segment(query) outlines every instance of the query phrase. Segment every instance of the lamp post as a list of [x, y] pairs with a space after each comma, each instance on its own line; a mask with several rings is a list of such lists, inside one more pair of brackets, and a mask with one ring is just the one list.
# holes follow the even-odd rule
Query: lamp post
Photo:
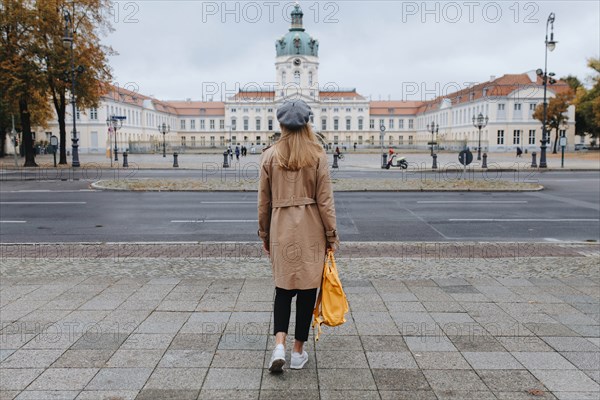
[[[547, 168], [546, 156], [547, 130], [547, 83], [553, 84], [557, 81], [553, 80], [554, 73], [547, 73], [547, 66], [548, 50], [552, 51], [555, 49], [557, 41], [554, 40], [553, 31], [553, 24], [555, 20], [555, 15], [552, 11], [547, 20], [545, 42], [545, 59], [544, 70], [539, 69], [536, 71], [537, 75], [541, 77], [543, 81], [544, 92], [543, 97], [543, 117], [542, 136], [540, 150], [540, 159], [539, 168]], [[550, 26], [550, 40], [548, 40], [548, 29]]]
[[170, 132], [170, 126], [163, 122], [163, 123], [158, 126], [158, 129], [161, 134], [162, 132], [163, 138], [163, 157], [166, 157], [166, 134]]
[[473, 119], [473, 123], [474, 127], [478, 128], [478, 151], [477, 160], [481, 160], [481, 132], [482, 128], [486, 127], [489, 119], [487, 115], [485, 118], [481, 112], [477, 117], [474, 114]]
[[[109, 134], [112, 133], [114, 134], [114, 161], [118, 161], [117, 135], [118, 129], [122, 127], [123, 121], [126, 117], [122, 116], [118, 116], [112, 115], [106, 122], [109, 129]], [[111, 167], [112, 165], [112, 156], [111, 158]]]
[[384, 134], [386, 129], [383, 123], [383, 121], [380, 126], [380, 142], [381, 146], [382, 162], [382, 168], [385, 168], [386, 162], [387, 164], [386, 156], [387, 156], [385, 152], [384, 153], [384, 148], [383, 143], [384, 145]]
[[113, 132], [112, 119], [108, 116], [107, 115], [106, 124], [108, 128], [108, 134], [110, 142], [109, 143], [109, 156], [111, 164], [111, 168], [113, 167], [113, 163], [112, 154], [113, 150], [112, 149], [112, 138], [114, 131]]
[[74, 43], [75, 25], [72, 18], [75, 13], [75, 3], [72, 2], [73, 11], [72, 15], [67, 9], [64, 13], [65, 27], [63, 39], [63, 44], [70, 47], [71, 57], [71, 74], [70, 78], [71, 86], [71, 97], [70, 101], [72, 106], [73, 130], [72, 137], [72, 167], [79, 167], [80, 165], [78, 153], [78, 142], [76, 124], [76, 75], [81, 74], [84, 70], [84, 66], [79, 66], [75, 69], [74, 50]]
[[434, 142], [435, 144], [434, 138], [434, 134], [436, 134], [436, 137], [439, 130], [439, 124], [436, 124], [433, 120], [430, 125], [428, 123], [427, 128], [428, 132], [431, 132], [431, 136], [432, 135], [430, 144], [431, 146], [431, 155], [433, 158], [434, 152]]

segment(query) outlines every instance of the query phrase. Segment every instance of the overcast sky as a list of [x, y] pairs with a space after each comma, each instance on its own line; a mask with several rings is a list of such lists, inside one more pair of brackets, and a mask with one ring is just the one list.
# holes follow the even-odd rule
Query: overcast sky
[[[592, 72], [586, 66], [587, 57], [600, 57], [600, 7], [598, 1], [458, 1], [454, 2], [388, 1], [312, 1], [299, 1], [304, 13], [304, 26], [307, 32], [319, 41], [320, 85], [356, 88], [359, 93], [374, 100], [422, 100], [474, 82], [483, 82], [494, 76], [543, 68], [546, 21], [551, 11], [555, 13], [554, 33], [558, 44], [554, 52], [549, 52], [548, 69], [560, 77], [571, 74], [583, 79]], [[221, 100], [233, 94], [237, 87], [248, 88], [274, 82], [275, 40], [287, 32], [293, 2], [260, 0], [251, 2], [217, 1], [122, 1], [114, 3], [112, 19], [115, 31], [102, 39], [120, 54], [110, 58], [115, 84], [164, 100], [184, 99], [203, 100], [212, 94], [214, 100]]]

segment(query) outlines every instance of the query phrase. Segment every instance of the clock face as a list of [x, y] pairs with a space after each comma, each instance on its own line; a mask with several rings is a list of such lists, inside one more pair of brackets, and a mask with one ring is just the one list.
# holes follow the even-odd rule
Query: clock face
[[293, 62], [295, 66], [299, 66], [301, 64], [301, 60], [299, 58], [295, 58]]

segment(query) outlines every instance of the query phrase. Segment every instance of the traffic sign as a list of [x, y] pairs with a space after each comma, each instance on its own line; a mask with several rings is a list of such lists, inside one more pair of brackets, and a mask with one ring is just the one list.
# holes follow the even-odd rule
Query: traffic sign
[[473, 160], [473, 154], [468, 149], [460, 152], [458, 157], [461, 164], [465, 166], [469, 165]]

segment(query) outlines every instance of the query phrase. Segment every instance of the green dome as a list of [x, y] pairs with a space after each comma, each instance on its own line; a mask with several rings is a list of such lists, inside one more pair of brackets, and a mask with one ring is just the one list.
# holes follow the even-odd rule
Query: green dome
[[276, 41], [276, 48], [277, 56], [296, 55], [318, 56], [318, 41], [314, 39], [308, 34], [305, 31], [302, 24], [303, 13], [298, 4], [296, 4], [291, 14], [291, 26], [288, 33]]

